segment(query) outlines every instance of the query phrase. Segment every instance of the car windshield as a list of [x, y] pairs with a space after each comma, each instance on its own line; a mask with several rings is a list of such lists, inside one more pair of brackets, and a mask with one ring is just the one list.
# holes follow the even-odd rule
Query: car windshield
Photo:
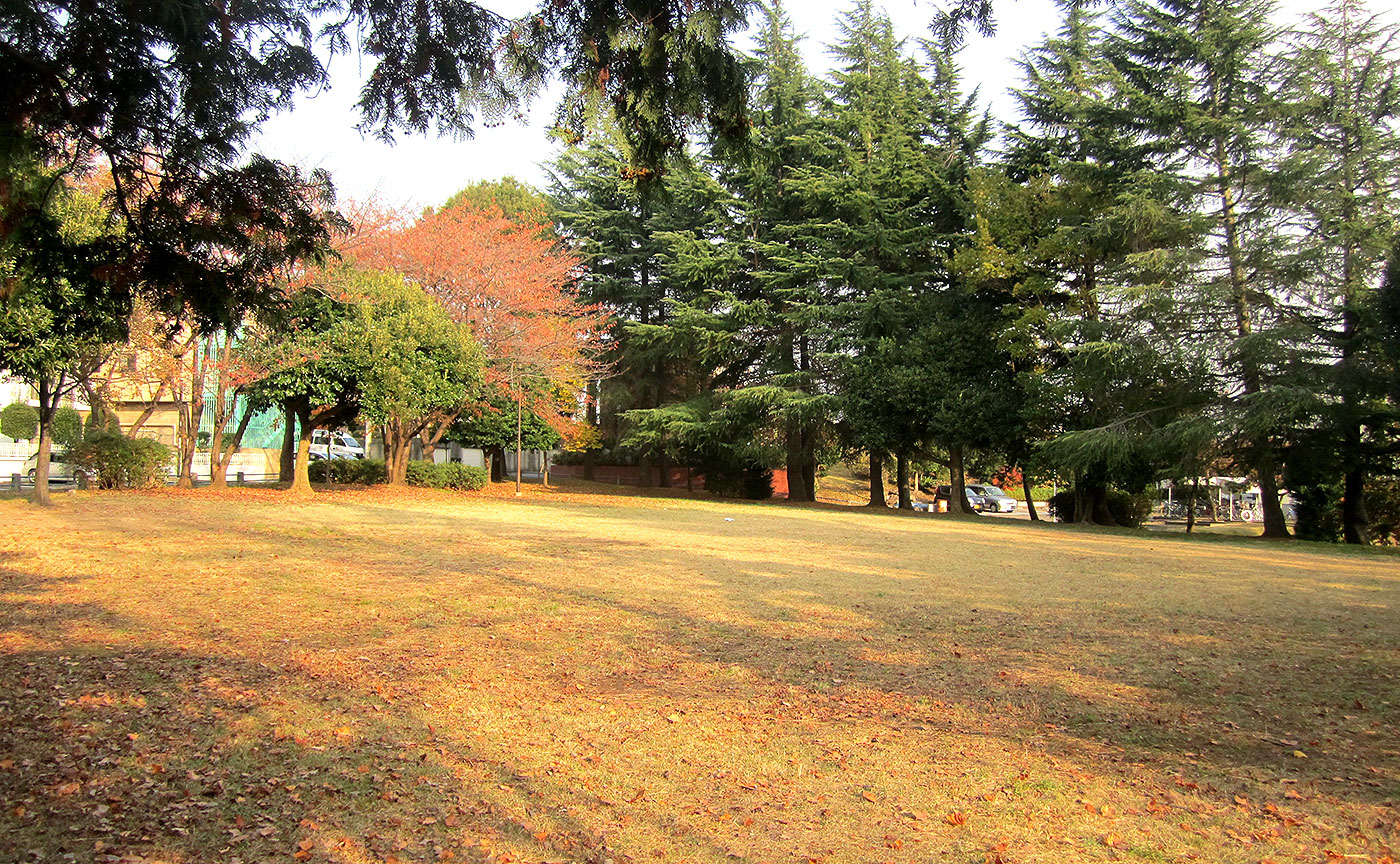
[[1009, 497], [1003, 490], [998, 487], [992, 486], [983, 486], [983, 494], [989, 495], [995, 497]]
[[353, 437], [347, 434], [341, 434], [339, 437], [339, 443], [344, 446], [349, 447], [359, 447], [357, 440]]

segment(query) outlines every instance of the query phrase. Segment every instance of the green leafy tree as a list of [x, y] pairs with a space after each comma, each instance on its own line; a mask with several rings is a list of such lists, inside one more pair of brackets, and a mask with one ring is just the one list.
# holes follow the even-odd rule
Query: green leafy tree
[[1181, 373], [1180, 332], [1171, 316], [1189, 276], [1197, 225], [1187, 212], [1190, 202], [1174, 172], [1180, 167], [1142, 134], [1138, 116], [1123, 109], [1142, 97], [1113, 59], [1110, 36], [1102, 27], [1103, 14], [1083, 4], [1065, 3], [1063, 27], [1022, 60], [1026, 83], [1017, 93], [1025, 120], [1009, 134], [1011, 145], [1003, 161], [1008, 176], [1022, 179], [1025, 189], [1020, 196], [1002, 187], [994, 197], [993, 213], [1020, 201], [1021, 214], [996, 220], [991, 239], [998, 253], [981, 264], [1019, 269], [1018, 302], [1027, 303], [1015, 341], [1023, 394], [1022, 417], [1039, 438], [1071, 437], [1038, 451], [1038, 460], [1047, 468], [1074, 478], [1073, 510], [1060, 518], [1111, 523], [1110, 486], [1141, 483], [1158, 431], [1169, 427], [1201, 400], [1169, 398], [1152, 381]]
[[[94, 262], [84, 257], [56, 260], [0, 246], [0, 273], [12, 295], [0, 305], [0, 368], [34, 388], [38, 404], [38, 459], [35, 472], [34, 502], [47, 505], [51, 502], [48, 479], [55, 418], [63, 400], [80, 389], [108, 358], [111, 344], [122, 337], [130, 308], [117, 293], [85, 291], [91, 284], [88, 274]], [[62, 241], [74, 249], [106, 237], [105, 209], [97, 196], [67, 188], [55, 176], [50, 181], [62, 190], [43, 215], [58, 225]]]
[[1270, 131], [1281, 114], [1266, 75], [1279, 34], [1270, 0], [1129, 0], [1118, 13], [1112, 52], [1132, 89], [1124, 90], [1128, 105], [1161, 155], [1163, 171], [1174, 171], [1201, 210], [1215, 217], [1196, 245], [1204, 258], [1195, 275], [1196, 296], [1179, 298], [1195, 317], [1178, 330], [1212, 333], [1223, 377], [1218, 388], [1229, 408], [1224, 427], [1239, 430], [1233, 437], [1237, 456], [1251, 468], [1260, 487], [1265, 537], [1288, 537], [1278, 489], [1281, 449], [1296, 411], [1285, 366], [1300, 335], [1289, 328], [1280, 287], [1293, 279], [1280, 253], [1286, 246], [1269, 193], [1268, 174], [1262, 170], [1271, 144]]
[[[587, 267], [579, 286], [580, 299], [613, 313], [612, 325], [602, 343], [602, 358], [613, 376], [591, 386], [602, 439], [615, 442], [626, 434], [626, 412], [653, 408], [692, 397], [724, 362], [725, 344], [714, 339], [713, 321], [702, 296], [708, 288], [675, 263], [677, 245], [711, 233], [702, 227], [714, 222], [722, 196], [715, 180], [684, 159], [670, 165], [665, 195], [643, 195], [626, 174], [626, 167], [601, 129], [598, 138], [565, 151], [554, 163], [550, 194], [558, 222]], [[651, 483], [653, 460], [662, 461], [662, 484], [669, 483], [668, 448], [644, 450], [642, 483]]]
[[435, 418], [438, 412], [456, 408], [481, 389], [482, 377], [482, 354], [468, 327], [453, 320], [443, 307], [425, 292], [392, 273], [366, 274], [348, 286], [356, 314], [349, 325], [362, 336], [350, 359], [359, 364], [360, 413], [383, 429], [388, 480], [392, 485], [405, 482], [411, 443]]
[[491, 482], [503, 482], [505, 478], [505, 450], [515, 448], [518, 434], [522, 449], [548, 451], [557, 446], [563, 438], [554, 427], [533, 412], [517, 413], [521, 407], [514, 402], [499, 397], [476, 403], [463, 412], [454, 423], [448, 433], [450, 439], [464, 446], [480, 448], [487, 453]]
[[[1304, 28], [1294, 35], [1283, 58], [1279, 91], [1288, 110], [1280, 124], [1284, 154], [1278, 166], [1277, 201], [1299, 227], [1293, 247], [1299, 272], [1306, 273], [1302, 316], [1315, 336], [1316, 370], [1297, 379], [1312, 382], [1326, 395], [1318, 401], [1320, 427], [1341, 444], [1333, 450], [1342, 475], [1341, 522], [1346, 543], [1366, 543], [1368, 518], [1364, 501], [1368, 474], [1385, 461], [1376, 451], [1376, 438], [1395, 410], [1386, 397], [1384, 366], [1369, 313], [1396, 227], [1395, 214], [1400, 195], [1400, 58], [1396, 42], [1400, 29], [1383, 23], [1358, 0], [1338, 0], [1324, 11], [1308, 13]], [[1316, 468], [1317, 454], [1312, 452], [1309, 464]]]
[[[576, 133], [594, 105], [615, 114], [630, 156], [630, 175], [644, 184], [659, 180], [659, 168], [690, 133], [704, 126], [726, 141], [741, 143], [745, 135], [743, 68], [726, 40], [745, 25], [746, 2], [677, 3], [672, 0], [619, 3], [546, 3], [515, 21], [474, 2], [425, 4], [409, 15], [393, 0], [278, 0], [255, 4], [209, 4], [178, 8], [98, 0], [76, 11], [59, 1], [8, 4], [0, 13], [0, 79], [7, 83], [0, 100], [0, 243], [54, 259], [80, 253], [98, 256], [105, 278], [88, 287], [112, 295], [138, 285], [172, 315], [188, 304], [202, 320], [231, 324], [243, 309], [270, 301], [271, 275], [284, 264], [323, 252], [336, 225], [328, 178], [245, 153], [255, 127], [274, 112], [288, 108], [298, 93], [326, 85], [328, 76], [318, 46], [331, 56], [362, 50], [370, 68], [359, 106], [366, 128], [385, 138], [433, 128], [468, 136], [476, 125], [513, 116], [552, 77], [567, 84], [559, 123]], [[116, 243], [71, 245], [54, 218], [43, 166], [62, 165], [81, 170], [98, 163], [111, 166], [113, 215], [124, 227]]]

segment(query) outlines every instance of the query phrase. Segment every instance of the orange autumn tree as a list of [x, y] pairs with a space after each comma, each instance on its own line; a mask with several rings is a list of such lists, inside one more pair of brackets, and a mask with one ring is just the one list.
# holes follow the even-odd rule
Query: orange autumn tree
[[[576, 288], [582, 262], [559, 243], [550, 226], [532, 216], [507, 217], [498, 206], [478, 206], [462, 201], [428, 213], [404, 231], [377, 231], [351, 253], [365, 264], [394, 269], [424, 287], [455, 319], [468, 325], [482, 348], [486, 361], [484, 401], [507, 400], [516, 408], [517, 429], [523, 412], [533, 412], [567, 439], [572, 435], [585, 381], [602, 373], [597, 352], [607, 320], [603, 311], [580, 300]], [[441, 411], [421, 437], [429, 455], [469, 404]]]

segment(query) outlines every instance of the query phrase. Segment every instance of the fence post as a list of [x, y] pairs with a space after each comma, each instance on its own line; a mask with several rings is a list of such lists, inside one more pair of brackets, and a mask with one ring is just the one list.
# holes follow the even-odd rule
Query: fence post
[[13, 473], [11, 476], [11, 489], [14, 491], [21, 491], [22, 475], [19, 473]]
[[245, 475], [243, 471], [239, 471], [236, 475], [236, 484], [239, 486], [245, 486]]

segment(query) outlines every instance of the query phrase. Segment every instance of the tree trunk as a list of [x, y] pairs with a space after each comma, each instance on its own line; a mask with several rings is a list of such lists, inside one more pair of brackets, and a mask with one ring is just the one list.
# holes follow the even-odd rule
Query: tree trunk
[[34, 488], [32, 502], [42, 506], [51, 506], [52, 502], [49, 485], [49, 478], [52, 443], [52, 422], [56, 409], [57, 398], [50, 395], [46, 386], [42, 382], [38, 390], [39, 399], [38, 454], [35, 470]]
[[[1354, 466], [1344, 473], [1342, 510], [1344, 543], [1363, 545], [1369, 544], [1369, 519], [1364, 500], [1365, 470], [1359, 467]], [[1348, 438], [1354, 434], [1358, 439], [1355, 444], [1356, 449], [1360, 450], [1359, 429], [1347, 429]]]
[[1265, 453], [1255, 458], [1258, 485], [1260, 489], [1260, 506], [1263, 517], [1264, 529], [1261, 537], [1275, 539], [1285, 539], [1291, 536], [1286, 523], [1279, 498], [1279, 491], [1275, 471], [1274, 453], [1271, 445], [1266, 445]]
[[788, 500], [794, 502], [807, 502], [813, 500], [813, 496], [808, 494], [806, 479], [806, 465], [801, 424], [797, 418], [790, 418], [786, 424], [785, 433], [786, 455], [786, 467], [788, 490]]
[[898, 507], [902, 510], [913, 510], [910, 488], [909, 475], [909, 460], [907, 455], [901, 454], [896, 456], [897, 464]]
[[654, 487], [653, 463], [650, 455], [644, 455], [639, 460], [639, 471], [638, 486], [644, 488]]
[[300, 495], [309, 495], [313, 492], [309, 479], [309, 460], [313, 428], [310, 421], [310, 409], [297, 409], [297, 418], [300, 423], [300, 433], [298, 437], [293, 479], [289, 492]]
[[595, 478], [596, 454], [595, 450], [590, 449], [585, 452], [583, 458], [583, 480], [592, 482]]
[[284, 430], [282, 448], [279, 461], [279, 482], [294, 482], [295, 476], [295, 464], [297, 452], [297, 415], [290, 406], [284, 404]]
[[218, 444], [216, 448], [211, 440], [211, 477], [210, 488], [217, 490], [227, 489], [226, 474], [232, 457], [238, 450], [249, 426], [253, 413], [250, 407], [246, 406], [232, 440], [226, 447], [222, 441], [222, 424], [217, 431]]
[[948, 506], [950, 512], [969, 514], [975, 513], [966, 496], [966, 482], [963, 447], [959, 445], [949, 446], [950, 492]]
[[493, 445], [485, 449], [490, 463], [490, 472], [491, 482], [496, 483], [504, 482], [505, 478], [505, 473], [504, 464], [505, 458], [503, 445]]
[[406, 483], [407, 464], [411, 442], [404, 433], [403, 425], [397, 421], [390, 421], [382, 424], [381, 429], [386, 462], [386, 478], [390, 486], [399, 486]]
[[1195, 525], [1195, 503], [1197, 499], [1199, 488], [1199, 477], [1194, 475], [1189, 489], [1186, 507], [1186, 526], [1185, 530], [1187, 534], [1193, 533]]
[[670, 474], [671, 463], [664, 447], [658, 456], [659, 480], [659, 486], [663, 488], [670, 488], [672, 484]]
[[1022, 482], [1025, 501], [1030, 521], [1036, 522], [1040, 521], [1033, 498], [1033, 488], [1029, 477], [1023, 468], [1022, 475]]
[[550, 484], [549, 478], [550, 455], [549, 451], [541, 451], [542, 459], [542, 483], [543, 487], [548, 488]]
[[886, 496], [884, 488], [883, 467], [883, 456], [873, 451], [869, 454], [870, 484], [870, 498], [868, 506], [882, 508], [887, 508]]
[[182, 402], [180, 413], [180, 462], [176, 485], [181, 488], [194, 488], [192, 465], [198, 442], [198, 434], [202, 419], [205, 398], [204, 393], [206, 362], [204, 340], [197, 340], [191, 355], [191, 361], [188, 398]]

